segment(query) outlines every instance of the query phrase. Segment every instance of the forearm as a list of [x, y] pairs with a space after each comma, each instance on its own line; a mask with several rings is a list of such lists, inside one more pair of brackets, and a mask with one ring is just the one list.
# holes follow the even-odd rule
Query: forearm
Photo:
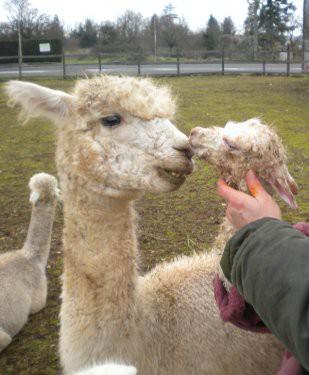
[[249, 303], [253, 305], [255, 309], [269, 329], [273, 332], [300, 361], [305, 368], [309, 369], [309, 239], [287, 224], [275, 219], [262, 219], [243, 228], [230, 240], [225, 250], [222, 261], [222, 267], [226, 275]]

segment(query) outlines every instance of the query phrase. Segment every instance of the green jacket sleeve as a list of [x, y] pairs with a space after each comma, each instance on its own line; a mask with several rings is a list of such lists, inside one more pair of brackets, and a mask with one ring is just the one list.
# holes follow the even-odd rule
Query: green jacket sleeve
[[309, 238], [304, 235], [285, 222], [270, 218], [264, 218], [248, 225], [236, 233], [227, 244], [221, 262], [221, 266], [225, 275], [244, 297], [246, 301], [252, 305], [265, 324], [294, 355], [306, 370], [309, 370]]

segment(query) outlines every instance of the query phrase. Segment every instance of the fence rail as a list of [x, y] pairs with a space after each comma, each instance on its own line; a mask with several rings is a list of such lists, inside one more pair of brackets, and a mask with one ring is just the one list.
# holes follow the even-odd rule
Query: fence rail
[[[118, 59], [114, 61], [105, 61], [107, 54], [63, 54], [49, 55], [48, 57], [52, 59], [58, 59], [58, 62], [43, 62], [39, 60], [46, 59], [46, 56], [42, 56], [26, 55], [19, 59], [18, 56], [0, 56], [0, 78], [9, 78], [17, 77], [22, 80], [24, 76], [53, 76], [57, 76], [65, 79], [70, 76], [77, 76], [85, 74], [106, 73], [121, 73], [135, 75], [171, 75], [194, 74], [234, 74], [249, 73], [265, 75], [272, 74], [284, 74], [288, 76], [292, 74], [296, 74], [309, 73], [309, 67], [303, 62], [296, 62], [292, 61], [291, 54], [288, 49], [286, 56], [286, 61], [275, 61], [268, 59], [251, 60], [245, 61], [241, 59], [231, 59], [225, 51], [216, 52], [216, 58], [194, 61], [185, 58], [177, 55], [173, 61], [159, 62], [153, 62], [141, 59], [123, 62]], [[215, 51], [210, 51], [209, 56], [213, 56]], [[114, 57], [121, 57], [117, 53]], [[16, 60], [13, 64], [10, 60]], [[29, 58], [32, 62], [28, 62]]]

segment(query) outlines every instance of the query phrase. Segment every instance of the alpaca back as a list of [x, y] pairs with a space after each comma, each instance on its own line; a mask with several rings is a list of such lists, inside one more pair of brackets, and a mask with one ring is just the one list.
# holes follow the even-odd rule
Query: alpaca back
[[74, 375], [136, 375], [137, 373], [136, 369], [134, 367], [117, 364], [110, 362], [112, 363], [106, 363], [102, 365], [99, 365], [87, 368], [87, 369], [76, 372]]
[[[221, 256], [215, 253], [210, 253], [181, 258], [168, 264], [158, 265], [153, 271], [140, 281], [140, 295], [138, 303], [143, 311], [139, 313], [143, 318], [143, 326], [140, 333], [143, 337], [140, 349], [140, 363], [135, 364], [140, 374], [181, 375], [219, 375], [274, 374], [278, 368], [283, 351], [283, 347], [273, 335], [267, 334], [263, 335], [245, 331], [221, 320], [215, 301], [213, 290], [213, 282]], [[152, 366], [149, 362], [151, 358], [156, 358]]]
[[22, 251], [18, 250], [1, 255], [0, 260], [0, 327], [8, 334], [12, 337], [23, 327], [27, 320], [31, 310], [32, 298], [35, 290], [40, 284], [40, 280], [43, 276], [42, 272], [35, 264], [25, 257]]

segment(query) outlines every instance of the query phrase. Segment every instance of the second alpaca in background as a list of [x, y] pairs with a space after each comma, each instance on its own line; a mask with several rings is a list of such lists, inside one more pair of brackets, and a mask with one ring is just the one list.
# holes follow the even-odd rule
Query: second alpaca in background
[[0, 256], [0, 352], [4, 349], [11, 343], [12, 339], [22, 328], [26, 324], [29, 315], [37, 312], [46, 306], [47, 288], [47, 280], [45, 270], [50, 250], [51, 236], [54, 218], [59, 192], [57, 181], [55, 177], [45, 173], [40, 173], [35, 175], [30, 179], [29, 186], [31, 191], [30, 200], [32, 207], [31, 219], [26, 240], [22, 249], [5, 253]]

